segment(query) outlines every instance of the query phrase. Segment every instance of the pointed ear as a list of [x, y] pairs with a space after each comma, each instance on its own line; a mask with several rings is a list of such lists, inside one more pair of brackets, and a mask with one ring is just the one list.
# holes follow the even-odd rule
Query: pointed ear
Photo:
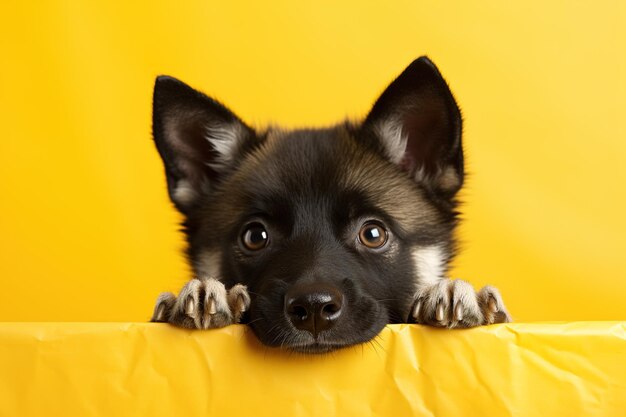
[[397, 79], [393, 81], [376, 102], [362, 126], [367, 132], [375, 137], [379, 146], [388, 158], [410, 174], [414, 179], [431, 190], [446, 197], [452, 197], [462, 186], [464, 174], [462, 144], [461, 140], [462, 124], [460, 111], [449, 88], [436, 67], [427, 57], [421, 57], [413, 62]]
[[186, 213], [197, 204], [202, 195], [210, 191], [223, 175], [235, 165], [237, 159], [246, 146], [255, 136], [254, 131], [245, 124], [223, 105], [174, 78], [160, 75], [156, 80], [153, 101], [153, 136], [158, 150], [164, 162], [170, 198], [181, 212]]

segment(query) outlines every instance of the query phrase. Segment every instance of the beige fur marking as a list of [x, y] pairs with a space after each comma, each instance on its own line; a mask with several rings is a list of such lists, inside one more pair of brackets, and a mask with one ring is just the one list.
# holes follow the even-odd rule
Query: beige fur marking
[[461, 180], [458, 174], [455, 169], [450, 166], [445, 168], [438, 178], [438, 184], [440, 188], [446, 191], [451, 190], [460, 186]]
[[173, 197], [174, 201], [184, 206], [190, 204], [196, 198], [198, 194], [194, 189], [189, 181], [182, 179], [177, 182], [174, 190]]

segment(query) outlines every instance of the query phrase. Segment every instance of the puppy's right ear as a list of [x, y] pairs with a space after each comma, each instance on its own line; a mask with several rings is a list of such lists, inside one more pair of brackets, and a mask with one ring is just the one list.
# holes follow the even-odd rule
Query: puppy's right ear
[[153, 99], [153, 136], [158, 150], [164, 162], [170, 198], [181, 212], [188, 213], [220, 180], [223, 175], [233, 168], [244, 148], [255, 136], [255, 132], [223, 105], [174, 78], [160, 75], [156, 80]]
[[416, 181], [441, 197], [452, 198], [462, 186], [464, 178], [464, 168], [462, 142], [462, 124], [461, 113], [447, 84], [432, 61], [426, 57], [420, 57], [412, 63], [387, 88], [376, 102], [363, 125], [364, 131], [372, 132], [386, 157], [407, 173]]

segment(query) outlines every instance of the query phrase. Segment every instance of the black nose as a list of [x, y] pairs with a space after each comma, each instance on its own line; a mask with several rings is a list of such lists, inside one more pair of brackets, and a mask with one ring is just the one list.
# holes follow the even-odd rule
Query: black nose
[[343, 297], [342, 293], [336, 288], [332, 286], [323, 284], [311, 284], [307, 285], [298, 285], [293, 287], [286, 293], [284, 308], [287, 316], [296, 328], [310, 332], [315, 338], [322, 331], [330, 329], [337, 321], [342, 313]]

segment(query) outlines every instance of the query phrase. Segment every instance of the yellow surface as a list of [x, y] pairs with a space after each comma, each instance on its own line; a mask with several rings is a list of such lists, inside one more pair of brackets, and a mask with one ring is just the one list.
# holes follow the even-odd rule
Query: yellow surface
[[270, 123], [324, 125], [348, 116], [362, 116], [384, 87], [416, 57], [426, 53], [438, 64], [451, 85], [465, 114], [469, 180], [464, 196], [466, 220], [459, 234], [465, 246], [453, 274], [479, 286], [490, 282], [500, 288], [516, 321], [626, 319], [625, 243], [626, 156], [626, 3], [618, 1], [574, 2], [523, 1], [448, 2], [278, 1], [52, 1], [3, 1], [0, 22], [0, 320], [146, 321], [159, 291], [179, 289], [189, 276], [180, 252], [179, 218], [168, 201], [161, 164], [150, 138], [151, 91], [156, 74], [171, 74], [222, 99], [250, 123]]
[[626, 408], [626, 360], [626, 323], [609, 322], [563, 324], [507, 324], [457, 331], [440, 330], [413, 325], [388, 326], [373, 344], [321, 356], [304, 356], [263, 348], [242, 325], [206, 332], [181, 330], [160, 324], [108, 323], [4, 323], [0, 327], [0, 415], [5, 416], [204, 416], [431, 416], [524, 416], [623, 416]]

